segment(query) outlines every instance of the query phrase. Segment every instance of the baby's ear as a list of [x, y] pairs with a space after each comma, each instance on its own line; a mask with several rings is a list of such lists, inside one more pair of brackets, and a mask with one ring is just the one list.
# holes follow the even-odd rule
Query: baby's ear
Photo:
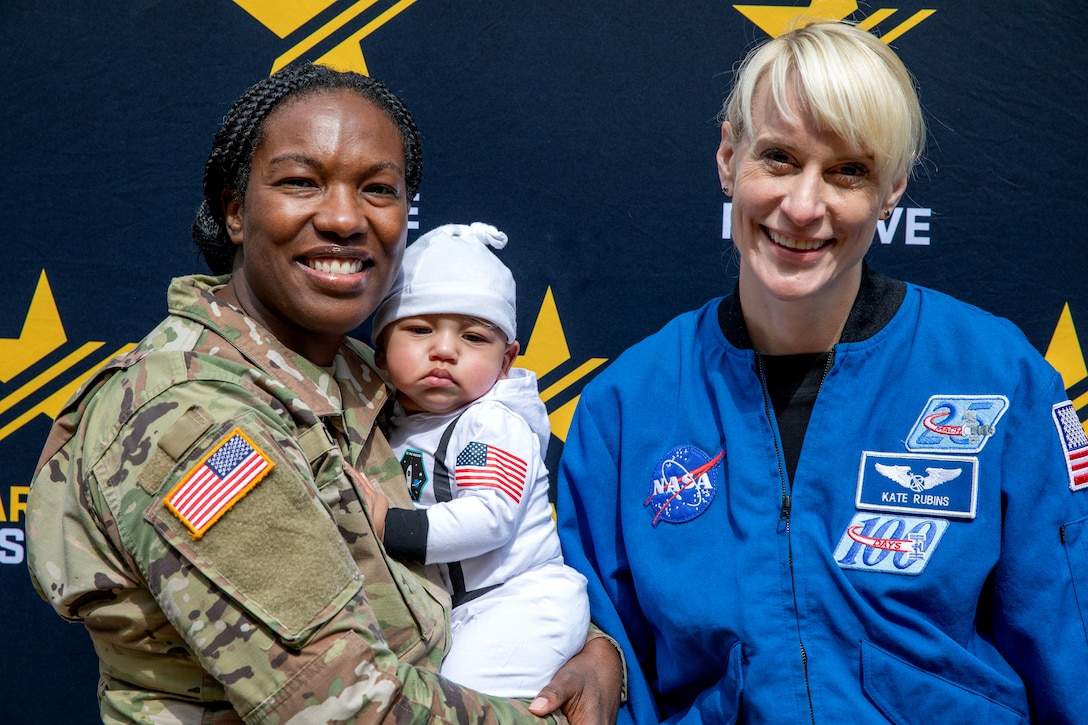
[[379, 349], [375, 351], [375, 363], [380, 369], [388, 371], [386, 356], [384, 349]]
[[502, 377], [506, 377], [514, 363], [520, 350], [520, 343], [516, 340], [509, 344], [505, 350], [502, 369]]

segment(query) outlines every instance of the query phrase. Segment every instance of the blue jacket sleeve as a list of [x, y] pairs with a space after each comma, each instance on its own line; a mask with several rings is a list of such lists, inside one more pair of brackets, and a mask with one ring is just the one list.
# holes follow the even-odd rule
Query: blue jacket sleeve
[[[592, 621], [620, 643], [627, 660], [629, 675], [627, 704], [619, 713], [619, 723], [640, 723], [659, 722], [644, 666], [651, 661], [652, 637], [648, 623], [644, 621], [632, 584], [622, 537], [618, 464], [618, 406], [613, 397], [590, 386], [583, 394], [573, 420], [559, 467], [557, 499], [557, 521], [565, 562], [587, 577]], [[596, 417], [617, 422], [604, 430], [597, 425]]]
[[[1088, 488], [1074, 491], [1069, 465], [1069, 441], [1084, 435], [1069, 403], [1060, 377], [1050, 369], [1040, 374], [1027, 374], [1018, 398], [1021, 413], [1010, 422], [1010, 442], [1004, 453], [1005, 509], [1002, 527], [1001, 556], [993, 576], [993, 613], [981, 608], [980, 617], [993, 616], [992, 629], [997, 647], [1025, 682], [1030, 700], [1032, 722], [1077, 722], [1088, 712], [1088, 688], [1084, 687], [1083, 673], [1088, 670], [1088, 638], [1085, 624], [1088, 619]], [[1062, 431], [1062, 411], [1068, 414]]]

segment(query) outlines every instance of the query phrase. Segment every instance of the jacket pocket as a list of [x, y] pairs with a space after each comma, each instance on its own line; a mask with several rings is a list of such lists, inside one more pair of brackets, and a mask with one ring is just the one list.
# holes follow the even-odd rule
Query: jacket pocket
[[975, 722], [990, 725], [1026, 725], [1029, 721], [1027, 715], [988, 696], [913, 665], [868, 642], [862, 642], [862, 683], [865, 694], [890, 721], [902, 725], [930, 725], [934, 722], [962, 723]]
[[1070, 523], [1064, 524], [1061, 528], [1061, 536], [1070, 570], [1074, 593], [1077, 604], [1077, 609], [1086, 638], [1088, 638], [1088, 520], [1083, 519]]

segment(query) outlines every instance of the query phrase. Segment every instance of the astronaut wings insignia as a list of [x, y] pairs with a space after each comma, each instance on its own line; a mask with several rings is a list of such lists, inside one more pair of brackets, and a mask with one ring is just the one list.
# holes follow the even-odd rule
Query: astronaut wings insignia
[[973, 519], [976, 514], [978, 487], [978, 457], [864, 451], [861, 458], [855, 504], [859, 510], [894, 512], [898, 515], [918, 515], [926, 517], [957, 518]]
[[947, 468], [927, 467], [925, 476], [913, 473], [911, 467], [902, 465], [887, 465], [875, 462], [874, 467], [879, 473], [897, 483], [915, 492], [919, 492], [933, 488], [957, 477], [962, 473], [962, 469], [956, 468]]

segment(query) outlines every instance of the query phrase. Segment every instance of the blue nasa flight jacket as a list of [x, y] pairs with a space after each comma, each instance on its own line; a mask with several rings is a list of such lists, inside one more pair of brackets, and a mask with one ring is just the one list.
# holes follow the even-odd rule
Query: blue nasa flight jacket
[[718, 318], [720, 299], [679, 317], [620, 357], [583, 392], [562, 456], [557, 507], [565, 559], [588, 578], [593, 620], [622, 643], [630, 667], [629, 698], [620, 722], [749, 723], [961, 723], [1088, 722], [1088, 489], [1077, 462], [1088, 443], [1060, 378], [1012, 324], [934, 291], [907, 284], [901, 305], [867, 338], [837, 345], [816, 399], [792, 485], [785, 475], [778, 430], [756, 352], [728, 341]]

